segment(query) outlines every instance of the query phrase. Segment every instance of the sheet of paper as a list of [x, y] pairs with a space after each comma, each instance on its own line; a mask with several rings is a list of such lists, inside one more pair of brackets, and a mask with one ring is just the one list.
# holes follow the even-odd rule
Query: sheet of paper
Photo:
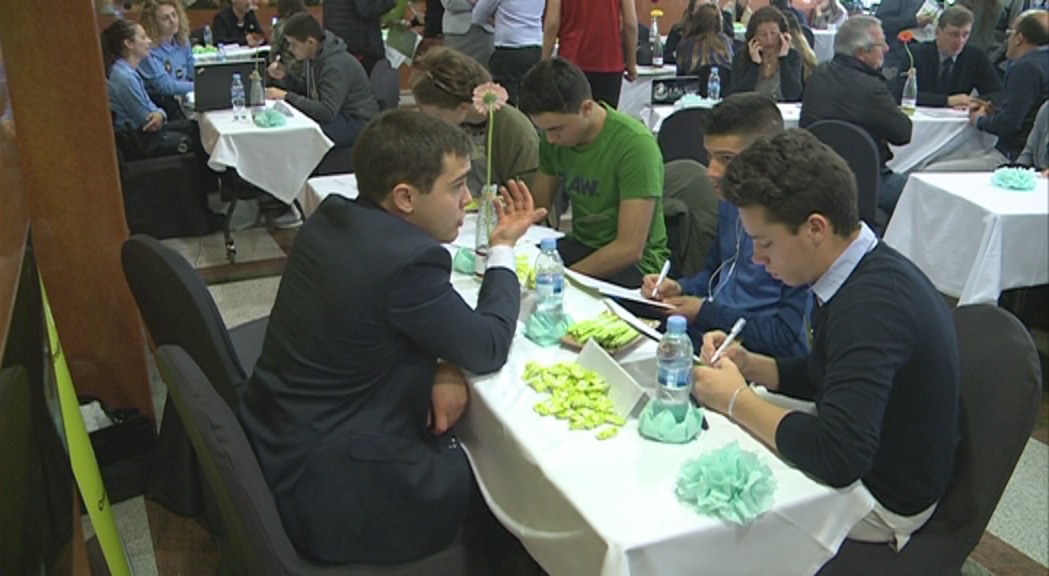
[[595, 278], [570, 270], [566, 270], [566, 275], [575, 282], [587, 288], [597, 291], [603, 295], [641, 303], [659, 308], [673, 309], [673, 306], [664, 302], [649, 300], [642, 295], [639, 289], [628, 288], [614, 284]]

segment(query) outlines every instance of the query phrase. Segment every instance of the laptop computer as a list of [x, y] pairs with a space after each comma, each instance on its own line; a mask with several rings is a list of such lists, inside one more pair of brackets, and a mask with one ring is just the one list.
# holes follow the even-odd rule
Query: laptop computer
[[266, 61], [261, 59], [252, 59], [237, 61], [199, 63], [195, 64], [194, 89], [194, 110], [199, 112], [232, 108], [231, 99], [231, 84], [234, 73], [239, 73], [245, 89], [245, 95], [250, 99], [251, 79], [251, 73], [257, 69], [262, 77], [263, 84], [265, 87], [266, 75]]
[[656, 78], [652, 80], [651, 96], [651, 104], [655, 105], [664, 104], [673, 104], [684, 95], [688, 93], [699, 94], [700, 84], [700, 79], [696, 76], [674, 76], [672, 77], [666, 77]]

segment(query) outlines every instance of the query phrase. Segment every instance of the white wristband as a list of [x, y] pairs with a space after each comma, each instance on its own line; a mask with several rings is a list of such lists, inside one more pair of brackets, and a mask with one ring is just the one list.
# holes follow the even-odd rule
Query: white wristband
[[727, 415], [730, 419], [734, 419], [734, 408], [739, 395], [741, 391], [748, 387], [746, 385], [742, 385], [734, 391], [727, 408]]

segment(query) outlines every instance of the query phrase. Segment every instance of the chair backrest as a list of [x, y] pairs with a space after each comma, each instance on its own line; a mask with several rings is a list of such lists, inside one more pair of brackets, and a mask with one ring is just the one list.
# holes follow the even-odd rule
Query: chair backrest
[[882, 223], [879, 218], [877, 204], [881, 178], [881, 168], [877, 146], [867, 131], [851, 123], [838, 120], [823, 120], [812, 124], [808, 130], [845, 160], [855, 175], [858, 193], [858, 206], [860, 219], [877, 231], [881, 230]]
[[380, 110], [385, 110], [395, 108], [399, 105], [400, 97], [400, 75], [398, 71], [393, 69], [388, 60], [384, 58], [378, 60], [373, 69], [370, 76], [370, 83], [379, 105]]
[[908, 545], [897, 555], [886, 546], [846, 541], [833, 559], [820, 571], [820, 575], [870, 573], [885, 574], [958, 575], [966, 559], [981, 539], [1034, 427], [1041, 393], [1041, 370], [1038, 354], [1030, 335], [1021, 322], [1005, 310], [991, 305], [984, 304], [959, 307], [953, 310], [959, 349], [961, 376], [961, 436], [952, 479], [934, 514], [923, 528], [913, 535]]
[[703, 145], [702, 117], [707, 111], [702, 108], [686, 108], [673, 113], [663, 121], [657, 139], [658, 143], [663, 155], [664, 163], [680, 159], [692, 159], [704, 165], [708, 164], [708, 157]]
[[234, 412], [217, 393], [212, 384], [186, 351], [177, 346], [161, 346], [156, 353], [157, 365], [212, 491], [219, 509], [223, 528], [220, 552], [228, 556], [233, 574], [268, 574], [336, 576], [489, 576], [488, 566], [481, 555], [471, 553], [461, 535], [440, 552], [412, 562], [395, 565], [338, 565], [316, 564], [299, 555], [285, 532], [276, 504], [248, 438]]
[[300, 560], [284, 530], [273, 498], [251, 446], [235, 414], [187, 352], [178, 346], [161, 346], [156, 353], [157, 365], [196, 453], [221, 514], [224, 542], [237, 574], [291, 573], [290, 567]]
[[177, 345], [186, 350], [205, 373], [223, 399], [232, 407], [237, 403], [235, 388], [246, 376], [238, 360], [226, 326], [214, 301], [203, 280], [183, 257], [154, 238], [144, 235], [134, 235], [124, 243], [121, 253], [124, 274], [154, 343], [158, 346]]
[[[961, 374], [961, 441], [957, 452], [954, 476], [936, 511], [925, 529], [932, 534], [942, 535], [954, 548], [953, 562], [960, 568], [965, 559], [980, 540], [1033, 430], [1041, 394], [1041, 368], [1037, 350], [1028, 331], [1016, 317], [1002, 308], [985, 304], [959, 307], [953, 310], [958, 340]], [[946, 562], [947, 555], [936, 553]]]
[[665, 163], [664, 196], [663, 206], [667, 230], [668, 243], [671, 253], [672, 269], [677, 276], [692, 276], [704, 268], [707, 256], [717, 231], [717, 212], [719, 200], [702, 164], [690, 159], [681, 159]]

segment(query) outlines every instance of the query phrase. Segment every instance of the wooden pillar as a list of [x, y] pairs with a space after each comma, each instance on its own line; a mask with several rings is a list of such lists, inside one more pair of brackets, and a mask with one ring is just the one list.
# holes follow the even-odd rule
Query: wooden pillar
[[[136, 407], [149, 416], [153, 414], [145, 357], [146, 346], [137, 308], [124, 279], [120, 261], [120, 246], [128, 236], [117, 166], [94, 2], [89, 0], [0, 1], [0, 35], [14, 115], [14, 127], [34, 246], [78, 394], [95, 396], [115, 407]], [[0, 205], [5, 214], [9, 205]]]

